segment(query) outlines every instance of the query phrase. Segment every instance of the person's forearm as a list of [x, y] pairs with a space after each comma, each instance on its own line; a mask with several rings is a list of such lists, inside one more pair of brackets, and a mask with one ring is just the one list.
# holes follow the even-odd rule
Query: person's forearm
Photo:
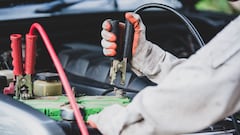
[[[218, 34], [206, 45], [184, 62], [173, 68], [165, 77], [158, 86], [147, 87], [138, 93], [130, 104], [125, 108], [117, 105], [108, 107], [97, 115], [90, 116], [89, 119], [96, 123], [97, 127], [103, 134], [110, 135], [177, 135], [185, 133], [196, 132], [203, 129], [228, 116], [231, 115], [240, 110], [240, 60], [239, 62], [240, 54], [240, 37], [240, 16], [239, 16]], [[144, 67], [144, 62], [139, 65]], [[155, 49], [150, 48], [150, 51], [154, 50], [155, 53]]]
[[236, 12], [240, 12], [240, 0], [228, 0], [230, 5]]
[[239, 16], [218, 34], [205, 46], [183, 63], [173, 68], [157, 87], [149, 87], [139, 93], [128, 107], [126, 111], [142, 116], [142, 121], [136, 119], [136, 123], [133, 122], [126, 127], [123, 132], [127, 134], [137, 129], [139, 133], [143, 132], [145, 131], [140, 131], [142, 127], [150, 125], [152, 131], [147, 134], [161, 134], [168, 135], [195, 132], [200, 130], [240, 110], [240, 71], [239, 73], [240, 64], [239, 60], [240, 54], [240, 45], [239, 47], [240, 40], [239, 36], [240, 20], [240, 16]]
[[165, 51], [158, 46], [154, 44], [149, 41], [147, 41], [145, 45], [140, 48], [137, 48], [136, 54], [134, 55], [131, 63], [134, 71], [138, 71], [139, 72], [143, 75], [148, 77], [151, 80], [155, 82], [159, 82], [160, 81], [169, 73], [172, 68], [181, 63], [186, 59], [180, 59], [176, 57], [168, 52]]

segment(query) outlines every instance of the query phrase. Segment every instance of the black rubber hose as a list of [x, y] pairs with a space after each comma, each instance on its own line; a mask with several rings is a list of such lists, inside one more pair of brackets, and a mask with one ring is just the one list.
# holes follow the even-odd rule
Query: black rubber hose
[[182, 20], [189, 30], [197, 42], [199, 44], [200, 48], [204, 46], [205, 44], [202, 38], [199, 33], [191, 22], [188, 18], [181, 14], [173, 8], [167, 5], [162, 4], [158, 3], [148, 3], [146, 4], [145, 4], [137, 8], [137, 9], [133, 12], [138, 14], [142, 11], [149, 8], [159, 8], [164, 9], [171, 12], [172, 13], [177, 16]]

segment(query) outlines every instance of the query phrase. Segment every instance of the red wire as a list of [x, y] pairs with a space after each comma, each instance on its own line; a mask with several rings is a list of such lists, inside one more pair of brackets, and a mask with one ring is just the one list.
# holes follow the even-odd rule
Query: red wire
[[30, 35], [33, 35], [36, 29], [37, 30], [38, 30], [49, 53], [56, 68], [59, 74], [61, 80], [63, 84], [63, 86], [68, 97], [71, 107], [73, 108], [75, 117], [79, 128], [82, 134], [83, 135], [87, 135], [89, 134], [85, 124], [82, 116], [79, 110], [79, 108], [76, 102], [76, 100], [72, 91], [69, 83], [65, 73], [61, 64], [56, 54], [55, 50], [54, 50], [50, 41], [48, 37], [48, 36], [43, 28], [40, 24], [36, 23], [35, 23], [31, 25], [29, 32]]

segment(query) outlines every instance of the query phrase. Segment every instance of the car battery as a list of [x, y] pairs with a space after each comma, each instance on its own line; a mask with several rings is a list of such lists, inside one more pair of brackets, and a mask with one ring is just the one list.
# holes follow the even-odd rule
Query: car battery
[[[26, 100], [19, 100], [27, 104], [43, 113], [47, 116], [53, 119], [58, 121], [61, 120], [75, 120], [73, 111], [70, 106], [68, 99], [66, 96], [47, 96], [43, 97], [40, 97], [32, 99]], [[76, 99], [77, 103], [85, 121], [87, 120], [90, 115], [96, 114], [103, 110], [106, 107], [114, 104], [118, 104], [124, 106], [125, 106], [130, 103], [130, 99], [126, 97], [110, 96], [79, 96], [81, 97], [76, 97]]]

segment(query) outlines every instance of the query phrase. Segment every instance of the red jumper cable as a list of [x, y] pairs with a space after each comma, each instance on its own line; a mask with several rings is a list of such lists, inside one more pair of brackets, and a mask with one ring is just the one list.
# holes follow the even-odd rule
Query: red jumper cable
[[64, 89], [68, 97], [70, 104], [74, 111], [75, 118], [77, 122], [79, 128], [82, 134], [83, 135], [88, 135], [88, 131], [84, 122], [83, 118], [81, 114], [78, 106], [76, 102], [76, 100], [69, 83], [63, 68], [53, 47], [48, 37], [48, 36], [43, 28], [40, 24], [36, 23], [35, 23], [30, 26], [29, 34], [27, 35], [31, 35], [33, 36], [36, 30], [39, 32], [47, 49], [54, 64], [61, 80], [61, 81], [63, 84]]

